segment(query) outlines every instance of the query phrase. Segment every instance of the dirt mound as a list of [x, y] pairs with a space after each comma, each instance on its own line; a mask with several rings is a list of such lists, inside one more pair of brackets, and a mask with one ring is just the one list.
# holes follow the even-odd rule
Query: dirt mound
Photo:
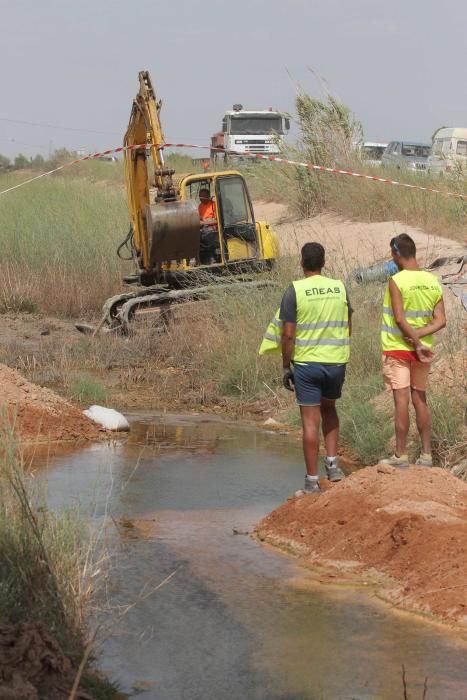
[[84, 415], [80, 410], [51, 391], [27, 381], [16, 371], [0, 363], [0, 384], [1, 388], [0, 405], [0, 410], [13, 427], [15, 434], [19, 440], [29, 441], [42, 440], [54, 440], [98, 439], [102, 432], [97, 425]]
[[428, 469], [414, 467], [403, 471], [381, 465], [360, 470], [337, 484], [323, 483], [324, 494], [292, 498], [260, 522], [256, 530], [260, 539], [289, 548], [313, 564], [343, 571], [363, 572], [368, 576], [389, 577], [383, 595], [396, 604], [467, 625], [467, 485], [444, 470], [436, 468]]
[[0, 700], [38, 700], [46, 692], [46, 698], [63, 698], [68, 696], [71, 685], [69, 682], [72, 669], [70, 662], [64, 655], [57, 643], [43, 625], [39, 624], [0, 625]]

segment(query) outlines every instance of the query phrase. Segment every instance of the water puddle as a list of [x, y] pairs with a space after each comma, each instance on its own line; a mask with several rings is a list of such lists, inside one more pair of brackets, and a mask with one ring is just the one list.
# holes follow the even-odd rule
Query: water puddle
[[[358, 589], [296, 585], [309, 575], [291, 559], [261, 546], [246, 534], [260, 518], [285, 500], [303, 481], [303, 466], [300, 443], [282, 435], [200, 418], [134, 416], [130, 435], [123, 440], [48, 456], [48, 468], [37, 473], [46, 482], [50, 506], [57, 507], [78, 504], [98, 521], [111, 514], [109, 542], [115, 562], [107, 595], [108, 601], [119, 610], [139, 599], [101, 643], [100, 664], [128, 691], [153, 700], [337, 700], [396, 700], [404, 697], [400, 666], [405, 665], [410, 700], [422, 700], [424, 679], [428, 677], [428, 700], [465, 700], [467, 693], [466, 645], [447, 632], [412, 616], [396, 615]], [[151, 590], [173, 572], [171, 581], [151, 595]], [[44, 461], [44, 455], [37, 453], [34, 462], [38, 468]]]

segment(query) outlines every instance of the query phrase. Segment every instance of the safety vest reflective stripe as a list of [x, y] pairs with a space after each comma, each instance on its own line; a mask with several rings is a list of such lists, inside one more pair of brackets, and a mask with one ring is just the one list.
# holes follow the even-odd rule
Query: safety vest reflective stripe
[[274, 342], [278, 340], [278, 337], [270, 333], [266, 332], [263, 337], [265, 340], [269, 340], [274, 341]]
[[403, 334], [401, 330], [397, 327], [393, 327], [382, 324], [381, 327], [381, 332], [385, 332], [393, 335], [402, 336]]
[[[402, 299], [404, 317], [413, 329], [423, 328], [433, 317], [434, 308], [442, 298], [442, 292], [440, 284], [433, 274], [420, 270], [411, 271], [403, 270], [392, 277], [392, 281], [399, 289]], [[404, 334], [397, 325], [391, 303], [391, 296], [388, 284], [384, 298], [381, 331], [381, 342], [383, 351], [404, 350], [413, 350], [413, 345], [405, 339]], [[426, 335], [420, 339], [425, 347], [431, 348], [433, 344], [433, 335]]]
[[348, 321], [325, 321], [327, 322], [307, 323], [297, 323], [297, 330], [309, 330], [331, 328], [348, 328]]
[[341, 339], [323, 338], [318, 339], [305, 339], [307, 340], [299, 339], [295, 339], [295, 345], [305, 347], [310, 346], [325, 345], [342, 346], [346, 345], [350, 345], [350, 338]]
[[[433, 314], [433, 310], [424, 310], [414, 311], [406, 310], [403, 315], [407, 318], [422, 318], [427, 317], [432, 318]], [[383, 313], [394, 317], [392, 307], [383, 306]]]
[[[326, 322], [308, 323], [296, 323], [296, 330], [309, 330], [331, 328], [348, 328], [348, 321], [324, 321]], [[270, 322], [281, 329], [283, 323], [280, 319], [274, 318], [274, 319]]]

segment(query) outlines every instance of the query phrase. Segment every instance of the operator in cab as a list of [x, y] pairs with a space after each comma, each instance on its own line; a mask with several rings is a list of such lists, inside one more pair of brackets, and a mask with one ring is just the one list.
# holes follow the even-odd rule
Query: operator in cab
[[199, 194], [200, 203], [198, 208], [201, 228], [200, 247], [200, 263], [203, 265], [209, 265], [220, 261], [220, 251], [218, 227], [215, 204], [210, 194], [210, 190], [205, 187], [200, 189]]
[[200, 221], [202, 225], [217, 223], [216, 210], [214, 202], [210, 195], [210, 192], [208, 188], [203, 188], [199, 190], [199, 195], [200, 203], [198, 209], [199, 213]]

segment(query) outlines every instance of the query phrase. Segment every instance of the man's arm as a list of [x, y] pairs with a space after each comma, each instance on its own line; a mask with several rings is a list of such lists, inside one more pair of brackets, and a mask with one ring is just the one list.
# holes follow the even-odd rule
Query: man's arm
[[446, 326], [446, 315], [445, 310], [444, 301], [441, 297], [441, 299], [434, 308], [433, 313], [433, 319], [424, 326], [418, 329], [415, 329], [415, 333], [418, 338], [433, 334], [437, 332]]
[[389, 281], [389, 287], [392, 309], [395, 321], [397, 325], [405, 337], [411, 340], [414, 344], [416, 346], [420, 344], [420, 340], [416, 334], [415, 329], [410, 325], [405, 317], [404, 312], [402, 296], [400, 290], [391, 278]]
[[295, 341], [296, 327], [296, 323], [284, 321], [283, 323], [281, 339], [283, 368], [289, 370], [292, 360]]
[[348, 292], [347, 287], [345, 287], [346, 297], [346, 301], [348, 309], [348, 323], [349, 337], [351, 337], [352, 333], [352, 317], [354, 310], [351, 304]]
[[413, 342], [415, 351], [419, 360], [422, 362], [431, 362], [431, 352], [424, 346], [422, 344], [417, 333], [417, 329], [414, 329], [407, 321], [404, 314], [402, 295], [399, 289], [393, 280], [389, 279], [389, 287], [392, 309], [396, 323], [399, 328], [407, 339]]

